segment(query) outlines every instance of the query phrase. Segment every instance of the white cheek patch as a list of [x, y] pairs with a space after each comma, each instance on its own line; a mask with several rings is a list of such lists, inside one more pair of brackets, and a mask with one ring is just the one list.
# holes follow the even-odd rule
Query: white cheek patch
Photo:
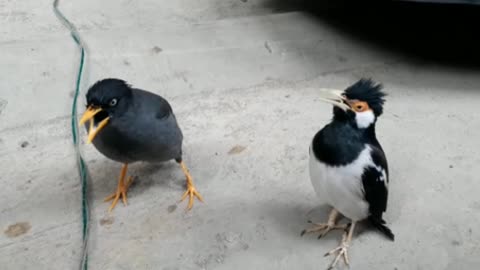
[[356, 115], [356, 122], [358, 127], [361, 128], [366, 128], [372, 124], [375, 120], [375, 117], [373, 111], [369, 110], [362, 112], [357, 112]]

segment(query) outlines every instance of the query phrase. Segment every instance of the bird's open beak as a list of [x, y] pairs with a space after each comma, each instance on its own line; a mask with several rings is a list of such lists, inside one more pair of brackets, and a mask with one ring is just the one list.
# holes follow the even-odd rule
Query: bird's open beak
[[342, 90], [330, 89], [321, 89], [321, 95], [320, 100], [329, 103], [346, 111], [350, 109], [350, 106], [346, 103], [346, 99], [344, 95]]
[[91, 143], [100, 130], [105, 127], [109, 120], [109, 116], [99, 122], [95, 127], [94, 120], [94, 116], [103, 110], [100, 108], [96, 108], [91, 106], [87, 108], [87, 109], [81, 118], [79, 124], [82, 125], [88, 121], [89, 121], [88, 136], [87, 143]]

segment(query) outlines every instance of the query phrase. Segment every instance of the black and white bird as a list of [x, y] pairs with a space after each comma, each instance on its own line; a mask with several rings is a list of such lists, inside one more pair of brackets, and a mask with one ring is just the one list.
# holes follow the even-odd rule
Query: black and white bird
[[[316, 224], [311, 228], [304, 230], [301, 234], [316, 232], [320, 233], [319, 238], [334, 229], [345, 229], [341, 245], [324, 255], [338, 254], [330, 265], [329, 269], [333, 268], [342, 257], [347, 265], [349, 264], [347, 252], [356, 223], [363, 220], [367, 220], [377, 229], [392, 241], [394, 240], [394, 234], [386, 225], [382, 216], [387, 208], [389, 174], [386, 156], [379, 142], [376, 137], [375, 126], [377, 120], [382, 114], [386, 95], [382, 90], [382, 85], [376, 83], [369, 79], [361, 79], [343, 91], [329, 91], [329, 96], [323, 100], [334, 105], [332, 121], [315, 134], [310, 146], [309, 168], [311, 181], [314, 189], [322, 203], [332, 207], [327, 223], [321, 224]], [[339, 213], [352, 221], [347, 225], [337, 225], [337, 218]]]

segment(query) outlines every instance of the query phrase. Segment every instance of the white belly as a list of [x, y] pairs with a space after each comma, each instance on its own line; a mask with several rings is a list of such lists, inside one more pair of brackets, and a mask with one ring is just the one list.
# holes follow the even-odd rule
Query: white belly
[[371, 149], [367, 146], [360, 154], [358, 158], [350, 165], [333, 167], [325, 164], [317, 160], [314, 155], [311, 146], [309, 161], [310, 178], [315, 191], [323, 204], [327, 204], [335, 208], [346, 217], [354, 221], [363, 220], [368, 216], [368, 204], [364, 197], [363, 185], [361, 178], [364, 169], [366, 165], [373, 164], [370, 154]]

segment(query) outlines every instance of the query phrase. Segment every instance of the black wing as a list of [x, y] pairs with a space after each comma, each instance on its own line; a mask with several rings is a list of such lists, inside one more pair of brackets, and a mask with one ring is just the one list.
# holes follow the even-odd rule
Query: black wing
[[155, 118], [160, 119], [166, 118], [173, 112], [171, 106], [168, 101], [164, 98], [156, 94], [140, 89], [133, 89], [135, 92], [135, 96], [138, 100], [136, 101], [138, 105], [136, 106], [140, 107], [138, 112], [147, 115], [153, 114]]
[[375, 167], [371, 166], [366, 168], [362, 176], [362, 180], [364, 191], [364, 195], [366, 200], [369, 204], [369, 211], [371, 215], [381, 220], [383, 212], [385, 212], [387, 208], [388, 192], [388, 166], [386, 158], [384, 153], [379, 147], [371, 146], [372, 150], [371, 154]]
[[363, 184], [365, 200], [369, 203], [369, 215], [368, 219], [373, 226], [386, 235], [389, 239], [394, 240], [394, 235], [391, 231], [385, 224], [385, 222], [382, 217], [387, 208], [388, 192], [388, 186], [389, 178], [387, 161], [383, 150], [379, 147], [371, 146], [372, 150], [371, 155], [375, 166], [367, 167], [364, 171], [362, 177], [362, 184]]

